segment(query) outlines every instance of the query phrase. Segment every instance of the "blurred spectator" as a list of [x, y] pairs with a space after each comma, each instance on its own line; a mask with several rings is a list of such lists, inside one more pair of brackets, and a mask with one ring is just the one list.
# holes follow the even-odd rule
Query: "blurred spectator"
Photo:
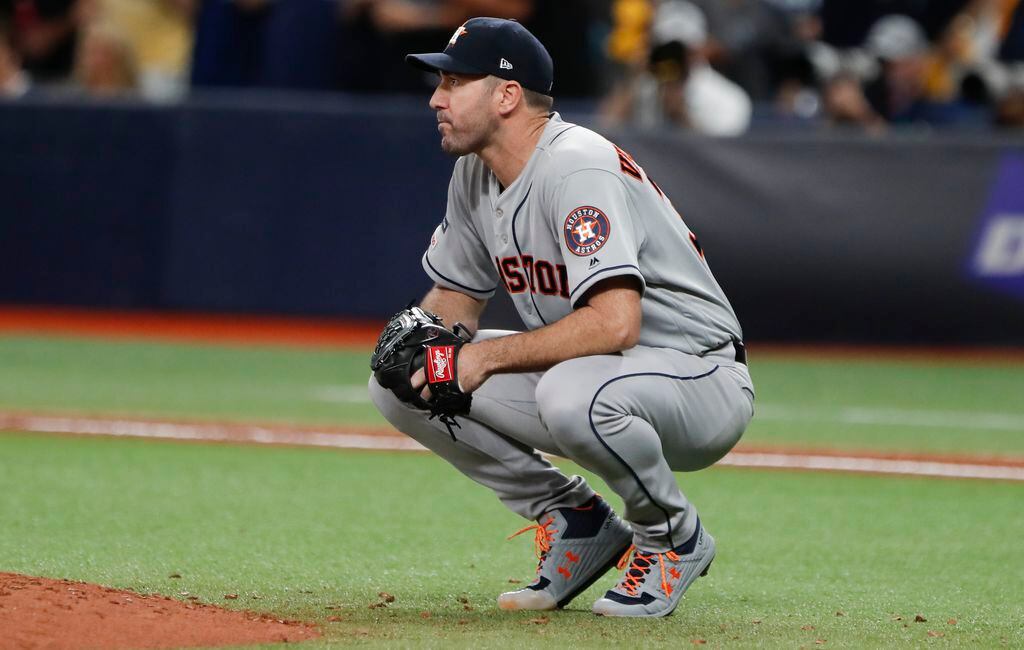
[[784, 45], [777, 50], [773, 66], [774, 106], [779, 115], [807, 120], [820, 116], [822, 102], [819, 90], [819, 79], [813, 60], [814, 52], [822, 35], [822, 23], [820, 17], [821, 0], [764, 0], [783, 13], [788, 23], [789, 37], [782, 41]]
[[344, 30], [342, 40], [341, 84], [344, 89], [377, 92], [421, 92], [427, 84], [434, 85], [434, 77], [405, 64], [404, 58], [407, 53], [436, 51], [448, 41], [453, 31], [472, 16], [490, 16], [525, 21], [533, 12], [535, 0], [344, 0]]
[[[938, 45], [930, 43], [924, 29], [916, 20], [904, 15], [888, 15], [879, 19], [868, 32], [863, 49], [869, 59], [847, 58], [857, 63], [835, 70], [825, 89], [825, 105], [830, 121], [839, 124], [859, 124], [874, 132], [880, 129], [879, 118], [890, 124], [927, 124], [933, 126], [969, 123], [976, 120], [976, 111], [962, 100], [960, 84], [965, 77], [961, 64], [964, 59], [955, 26], [947, 29]], [[864, 80], [862, 89], [864, 100], [857, 96], [858, 86], [855, 82], [858, 77]], [[977, 100], [982, 103], [986, 101], [983, 90], [979, 90]]]
[[111, 26], [129, 40], [137, 60], [140, 92], [149, 99], [173, 99], [182, 95], [186, 87], [186, 75], [192, 49], [192, 23], [197, 2], [193, 0], [82, 0], [85, 4], [86, 21], [91, 24], [101, 23]]
[[600, 97], [608, 90], [606, 45], [611, 25], [611, 3], [606, 0], [543, 0], [536, 3], [528, 19], [524, 19], [526, 27], [545, 44], [555, 63], [554, 95], [560, 99], [576, 97]]
[[[202, 0], [198, 11], [191, 77], [193, 86], [261, 87], [299, 89], [331, 89], [336, 83], [338, 66], [339, 30], [339, 0]], [[363, 61], [363, 67], [374, 67]]]
[[[912, 5], [915, 13], [931, 19], [931, 40], [927, 28], [908, 15], [881, 16], [865, 35], [862, 48], [834, 49], [820, 42], [811, 48], [817, 71], [822, 78], [831, 79], [839, 75], [826, 89], [831, 122], [862, 122], [851, 118], [851, 114], [868, 115], [862, 111], [849, 109], [858, 105], [849, 94], [851, 76], [864, 79], [866, 96], [877, 113], [892, 123], [925, 123], [936, 126], [961, 125], [977, 126], [986, 123], [996, 100], [1005, 94], [1007, 86], [1007, 69], [997, 58], [1000, 49], [1012, 36], [1012, 21], [1021, 5], [1020, 0], [967, 0], [960, 2], [927, 2]], [[867, 2], [859, 15], [869, 15], [880, 7], [879, 3]]]
[[703, 55], [707, 39], [707, 25], [703, 14], [697, 6], [685, 0], [669, 0], [658, 7], [649, 31], [650, 48], [644, 65], [638, 65], [618, 83], [602, 106], [601, 115], [605, 123], [613, 124], [628, 120], [644, 128], [665, 124], [675, 124], [707, 135], [730, 136], [741, 134], [749, 127], [752, 111], [751, 100], [741, 88], [713, 69]]
[[886, 125], [885, 119], [875, 111], [864, 95], [859, 78], [847, 73], [842, 73], [833, 78], [826, 86], [823, 101], [825, 113], [830, 124], [841, 126], [857, 126], [862, 128], [867, 132], [877, 135], [885, 131]]
[[1024, 129], [1024, 78], [1018, 83], [1010, 88], [1005, 95], [1001, 97], [995, 106], [994, 121], [996, 126], [1007, 129]]
[[436, 50], [464, 20], [479, 14], [522, 20], [547, 46], [555, 61], [555, 92], [558, 97], [605, 97], [599, 109], [604, 121], [642, 126], [673, 125], [716, 136], [744, 133], [755, 113], [763, 126], [779, 118], [822, 118], [830, 124], [855, 126], [877, 134], [890, 124], [921, 123], [937, 126], [1017, 123], [1024, 83], [1016, 81], [1008, 66], [1024, 59], [1024, 0], [547, 0], [125, 0], [0, 0], [0, 92], [8, 96], [58, 83], [71, 82], [93, 94], [132, 92], [151, 99], [176, 98], [190, 85], [420, 93], [437, 80], [404, 64], [405, 53]]
[[651, 0], [612, 0], [609, 18], [609, 27], [605, 48], [608, 64], [605, 74], [605, 84], [608, 88], [606, 100], [601, 110], [605, 121], [612, 122], [622, 121], [631, 115], [625, 107], [617, 108], [614, 99], [622, 95], [646, 64], [650, 51], [648, 36], [654, 10], [654, 6]]
[[871, 28], [882, 18], [889, 15], [903, 15], [911, 18], [924, 29], [927, 38], [934, 38], [943, 31], [953, 17], [967, 5], [970, 0], [823, 0], [821, 9], [822, 29], [822, 40], [838, 48], [850, 48], [857, 47], [864, 43]]
[[904, 15], [890, 15], [882, 18], [873, 25], [867, 36], [866, 49], [881, 63], [881, 74], [869, 84], [866, 94], [877, 111], [889, 120], [898, 119], [914, 110], [915, 105], [925, 96], [925, 75], [929, 43], [923, 30], [916, 21]]
[[80, 89], [92, 96], [104, 97], [129, 94], [138, 89], [138, 73], [136, 56], [130, 40], [114, 26], [98, 23], [85, 29], [80, 39], [79, 48], [75, 64], [74, 79]]
[[21, 69], [20, 60], [11, 43], [9, 23], [0, 15], [0, 99], [17, 99], [28, 93], [31, 85], [28, 75]]
[[880, 74], [865, 87], [866, 97], [876, 111], [891, 123], [923, 122], [933, 124], [950, 124], [963, 118], [963, 112], [957, 101], [956, 93], [946, 84], [936, 81], [939, 76], [936, 71], [940, 66], [923, 29], [917, 22], [907, 16], [891, 15], [882, 18], [872, 26], [867, 38], [867, 49], [880, 63]]
[[0, 16], [6, 16], [10, 21], [14, 46], [20, 57], [24, 68], [39, 82], [65, 80], [71, 72], [77, 44], [80, 0], [0, 0]]
[[704, 47], [704, 55], [715, 68], [740, 85], [757, 101], [769, 101], [774, 100], [776, 91], [782, 80], [783, 70], [802, 54], [803, 45], [794, 32], [794, 26], [785, 12], [765, 0], [698, 0], [698, 4], [707, 17], [709, 36]]
[[611, 9], [611, 29], [607, 43], [607, 52], [612, 63], [622, 68], [630, 68], [643, 63], [648, 53], [648, 34], [654, 11], [653, 3], [648, 0], [614, 0]]

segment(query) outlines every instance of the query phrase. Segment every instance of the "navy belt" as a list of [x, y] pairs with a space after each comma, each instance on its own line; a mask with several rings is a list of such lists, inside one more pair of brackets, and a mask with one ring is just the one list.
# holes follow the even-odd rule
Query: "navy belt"
[[732, 340], [735, 350], [735, 358], [736, 362], [745, 365], [747, 364], [747, 357], [746, 350], [745, 346], [742, 341], [736, 340]]
[[747, 357], [745, 345], [738, 339], [731, 339], [718, 346], [705, 351], [698, 356], [703, 357], [711, 353], [721, 350], [731, 343], [734, 347], [735, 355], [735, 362], [745, 365], [747, 364]]

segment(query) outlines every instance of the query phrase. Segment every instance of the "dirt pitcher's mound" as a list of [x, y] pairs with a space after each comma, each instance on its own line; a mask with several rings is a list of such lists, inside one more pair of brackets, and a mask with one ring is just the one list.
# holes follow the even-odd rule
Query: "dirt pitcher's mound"
[[210, 605], [184, 603], [161, 595], [142, 595], [86, 583], [0, 573], [0, 650], [72, 650], [90, 649], [103, 650], [203, 647], [279, 642], [294, 642], [320, 637], [319, 633], [313, 625], [245, 612], [233, 611]]

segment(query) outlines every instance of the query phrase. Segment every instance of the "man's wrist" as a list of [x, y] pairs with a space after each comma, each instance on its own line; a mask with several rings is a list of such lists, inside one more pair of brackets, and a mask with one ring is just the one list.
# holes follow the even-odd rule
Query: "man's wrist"
[[468, 350], [472, 360], [473, 365], [482, 376], [484, 380], [490, 377], [494, 372], [493, 361], [490, 355], [486, 354], [486, 346], [482, 343], [467, 343], [463, 348], [463, 354]]

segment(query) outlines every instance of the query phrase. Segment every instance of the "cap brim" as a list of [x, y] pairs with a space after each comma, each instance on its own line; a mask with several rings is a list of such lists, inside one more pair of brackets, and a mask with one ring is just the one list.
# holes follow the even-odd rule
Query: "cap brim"
[[445, 53], [424, 53], [422, 54], [410, 54], [406, 56], [406, 62], [415, 67], [430, 72], [446, 72], [450, 73], [479, 75], [487, 73], [459, 61]]

